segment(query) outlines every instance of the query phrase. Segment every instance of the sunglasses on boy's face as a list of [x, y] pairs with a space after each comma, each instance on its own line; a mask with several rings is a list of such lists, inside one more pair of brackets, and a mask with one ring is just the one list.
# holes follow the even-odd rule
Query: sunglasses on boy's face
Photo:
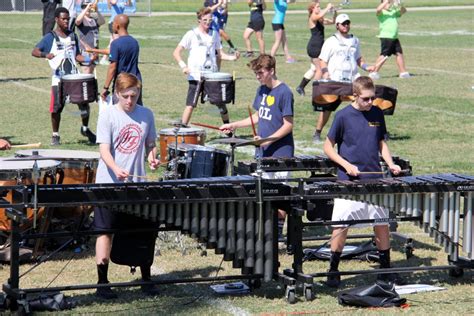
[[367, 103], [367, 102], [371, 101], [373, 102], [376, 98], [375, 96], [365, 97], [360, 97], [359, 95], [359, 97], [362, 101]]
[[348, 26], [352, 23], [350, 21], [346, 21], [342, 23], [339, 23], [344, 26]]

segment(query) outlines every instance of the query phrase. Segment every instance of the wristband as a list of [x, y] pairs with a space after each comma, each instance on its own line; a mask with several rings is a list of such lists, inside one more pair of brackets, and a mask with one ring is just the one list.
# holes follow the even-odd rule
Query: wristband
[[40, 55], [42, 58], [46, 58], [47, 57], [47, 53], [45, 52], [41, 52]]
[[109, 87], [104, 86], [103, 89], [108, 91], [109, 89]]
[[366, 65], [365, 63], [361, 65], [361, 69], [364, 69], [362, 70], [367, 71], [367, 63]]
[[187, 66], [185, 62], [181, 60], [182, 61], [178, 61], [180, 62], [178, 63], [181, 69], [183, 69], [187, 67]]

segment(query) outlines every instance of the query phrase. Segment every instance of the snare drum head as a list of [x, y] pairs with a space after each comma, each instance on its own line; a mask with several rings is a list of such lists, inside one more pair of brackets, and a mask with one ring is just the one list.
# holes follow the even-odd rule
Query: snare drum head
[[205, 80], [210, 81], [231, 81], [232, 79], [232, 75], [228, 73], [220, 72], [215, 72], [211, 73], [204, 73], [203, 76]]
[[[189, 127], [191, 128], [180, 128], [178, 131], [178, 135], [200, 135], [205, 134], [205, 131], [203, 129], [199, 128], [195, 128]], [[166, 128], [160, 130], [160, 135], [174, 136], [175, 135], [174, 128]]]
[[[3, 157], [0, 161], [0, 173], [3, 171], [18, 171], [31, 170], [33, 169], [34, 161], [6, 161], [3, 159], [10, 159], [16, 157]], [[62, 163], [60, 161], [52, 160], [38, 160], [37, 162], [39, 170], [49, 169], [54, 168], [60, 165]]]
[[43, 149], [36, 149], [34, 150], [19, 150], [14, 154], [18, 157], [28, 157], [33, 155], [33, 152], [37, 152], [39, 156], [48, 157], [53, 157], [58, 160], [97, 160], [100, 158], [100, 154], [97, 152], [88, 151], [72, 150]]
[[[182, 144], [178, 144], [178, 151], [181, 152], [200, 151], [205, 151], [205, 146], [194, 144], [180, 143]], [[168, 144], [168, 148], [173, 150], [177, 147], [176, 146], [173, 142], [172, 144]]]
[[93, 79], [95, 78], [93, 74], [68, 74], [70, 75], [65, 75], [61, 77], [61, 80], [65, 81], [76, 80], [84, 80]]

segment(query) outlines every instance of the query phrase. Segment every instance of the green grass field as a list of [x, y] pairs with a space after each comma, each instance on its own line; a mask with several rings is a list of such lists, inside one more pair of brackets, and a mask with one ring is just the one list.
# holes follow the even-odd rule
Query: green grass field
[[[473, 9], [410, 12], [400, 20], [400, 35], [408, 69], [415, 77], [408, 79], [399, 79], [393, 58], [387, 61], [381, 72], [382, 78], [378, 83], [397, 87], [399, 94], [395, 115], [386, 118], [391, 137], [389, 143], [392, 153], [410, 159], [415, 174], [450, 172], [474, 174], [474, 40]], [[70, 313], [77, 314], [274, 314], [373, 314], [383, 312], [378, 310], [344, 308], [337, 304], [336, 292], [316, 284], [316, 301], [306, 302], [300, 298], [296, 305], [288, 305], [283, 298], [283, 290], [271, 281], [250, 295], [241, 297], [215, 297], [206, 284], [163, 286], [163, 295], [153, 299], [144, 297], [136, 290], [119, 290], [120, 299], [113, 302], [98, 302], [89, 290], [68, 293], [81, 303]], [[1, 28], [0, 33], [0, 137], [7, 138], [14, 144], [42, 142], [45, 148], [49, 147], [51, 128], [48, 110], [50, 82], [50, 72], [46, 61], [31, 57], [31, 50], [40, 38], [41, 17], [37, 15], [0, 15]], [[187, 89], [187, 82], [172, 57], [172, 52], [183, 34], [196, 24], [192, 16], [165, 16], [161, 17], [132, 17], [130, 31], [141, 43], [141, 69], [144, 80], [144, 104], [154, 111], [157, 129], [169, 128], [169, 122], [180, 118]], [[382, 311], [387, 314], [411, 313], [419, 315], [434, 314], [473, 315], [473, 272], [465, 271], [464, 278], [450, 279], [446, 272], [417, 273], [408, 277], [412, 283], [426, 283], [446, 287], [446, 291], [407, 296], [410, 306], [408, 310], [391, 309]], [[79, 254], [69, 263], [72, 252], [62, 252], [59, 258], [43, 265], [22, 279], [21, 285], [25, 287], [46, 286], [57, 274], [62, 273], [51, 285], [96, 282], [92, 239], [88, 244], [92, 249]], [[183, 276], [210, 276], [216, 273], [221, 257], [210, 253], [207, 257], [201, 257], [192, 240], [185, 239], [191, 250], [183, 257], [173, 241], [164, 245], [161, 256], [155, 258], [153, 273], [160, 278]], [[306, 45], [309, 35], [304, 14], [287, 15], [286, 27], [291, 51], [298, 63], [286, 65], [282, 56], [277, 57], [277, 75], [292, 88], [296, 87], [310, 63], [306, 54]], [[405, 260], [401, 244], [394, 243], [393, 260], [396, 266], [446, 265], [446, 254], [413, 224], [402, 224], [399, 229], [415, 238], [415, 257]], [[247, 106], [253, 99], [258, 84], [246, 65], [248, 59], [242, 58], [236, 62], [223, 62], [222, 71], [237, 73], [237, 104], [229, 106], [232, 121], [245, 117]], [[323, 148], [311, 142], [316, 116], [312, 109], [310, 97], [295, 96], [295, 135], [297, 153], [318, 154]], [[367, 61], [374, 62], [379, 52], [378, 27], [374, 13], [351, 13], [352, 30], [361, 40], [362, 52]], [[62, 149], [97, 150], [97, 146], [90, 146], [79, 133], [80, 117], [76, 105], [66, 105], [61, 125]], [[248, 15], [230, 16], [227, 29], [239, 49], [243, 47], [242, 32], [248, 21]], [[192, 120], [213, 125], [220, 125], [219, 113], [214, 106], [207, 104], [197, 107]], [[128, 268], [111, 265], [110, 281], [126, 281], [136, 278], [128, 273]], [[371, 281], [373, 277], [345, 277], [344, 287], [351, 287]], [[328, 266], [326, 262], [312, 262], [304, 266], [307, 272], [325, 271]], [[372, 264], [347, 261], [341, 269], [367, 269]], [[268, 15], [265, 36], [267, 51], [272, 44], [273, 36]], [[218, 275], [237, 274], [226, 261]], [[281, 252], [281, 268], [291, 267], [290, 257]], [[105, 76], [106, 67], [99, 65], [97, 72], [100, 87]], [[9, 266], [0, 268], [0, 282], [7, 281]], [[251, 150], [239, 150], [237, 159], [250, 159]], [[98, 108], [93, 104], [91, 127], [95, 130]], [[217, 133], [208, 130], [208, 140], [220, 137]], [[108, 41], [105, 28], [101, 36], [102, 46]], [[240, 136], [252, 134], [249, 129], [238, 132]], [[14, 151], [0, 152], [2, 156], [13, 155]], [[326, 36], [332, 33], [333, 26], [326, 28]], [[25, 272], [30, 266], [23, 265], [20, 271]]]

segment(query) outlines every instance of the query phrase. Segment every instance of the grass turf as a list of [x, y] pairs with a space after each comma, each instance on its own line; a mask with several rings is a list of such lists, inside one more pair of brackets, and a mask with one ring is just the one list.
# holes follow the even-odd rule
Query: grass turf
[[[472, 10], [410, 12], [400, 20], [400, 36], [408, 68], [415, 76], [407, 80], [399, 79], [393, 58], [382, 68], [380, 84], [395, 86], [400, 91], [395, 115], [387, 118], [387, 126], [392, 136], [389, 145], [394, 154], [410, 159], [416, 174], [443, 172], [474, 173], [473, 109], [474, 63]], [[0, 99], [1, 135], [16, 144], [41, 142], [48, 148], [51, 130], [48, 110], [50, 81], [49, 67], [45, 61], [31, 57], [30, 52], [40, 38], [41, 16], [34, 15], [0, 15], [2, 26], [0, 33]], [[310, 303], [299, 300], [298, 304], [290, 306], [282, 299], [283, 291], [272, 281], [248, 297], [215, 297], [209, 290], [207, 284], [163, 286], [163, 295], [154, 299], [146, 298], [136, 291], [120, 290], [121, 298], [115, 302], [97, 301], [90, 291], [74, 292], [74, 297], [81, 303], [72, 313], [148, 314], [153, 313], [227, 314], [236, 313], [322, 313], [361, 314], [381, 312], [339, 307], [335, 298], [336, 292], [316, 284], [316, 300]], [[141, 48], [140, 66], [144, 80], [144, 103], [154, 111], [158, 129], [167, 128], [169, 122], [179, 118], [183, 109], [187, 83], [171, 56], [173, 50], [183, 34], [195, 24], [194, 17], [132, 17], [130, 31], [140, 42]], [[472, 271], [467, 271], [462, 279], [450, 279], [445, 272], [418, 273], [409, 277], [409, 281], [446, 286], [448, 291], [408, 296], [410, 307], [408, 311], [395, 309], [384, 310], [388, 315], [408, 312], [420, 315], [431, 313], [472, 314]], [[207, 276], [215, 273], [222, 257], [211, 254], [202, 258], [197, 250], [191, 250], [183, 257], [172, 240], [162, 251], [163, 256], [155, 258], [154, 274], [162, 278], [183, 275]], [[291, 53], [299, 60], [296, 64], [286, 65], [282, 56], [277, 57], [278, 76], [293, 88], [298, 84], [309, 63], [305, 48], [309, 35], [306, 25], [306, 14], [296, 14], [287, 16], [286, 26]], [[406, 262], [402, 245], [394, 243], [393, 259], [396, 266], [446, 264], [446, 254], [426, 235], [411, 224], [404, 224], [399, 228], [416, 239], [415, 257]], [[245, 66], [248, 60], [243, 58], [236, 62], [223, 62], [223, 72], [237, 71], [237, 103], [229, 107], [232, 121], [245, 117], [247, 106], [253, 99], [257, 83], [251, 71]], [[320, 153], [321, 145], [312, 145], [311, 140], [316, 116], [312, 109], [310, 97], [295, 96], [295, 137], [297, 144], [297, 153]], [[362, 53], [369, 63], [375, 61], [380, 49], [375, 15], [367, 13], [351, 13], [353, 33], [361, 39]], [[93, 251], [87, 250], [76, 256], [53, 285], [77, 283], [94, 283], [96, 279]], [[80, 119], [76, 105], [66, 105], [60, 130], [63, 143], [62, 149], [97, 150], [96, 146], [90, 146], [79, 133]], [[21, 285], [25, 287], [45, 286], [64, 266], [73, 252], [63, 252], [59, 258], [46, 264], [22, 279]], [[239, 49], [243, 47], [241, 33], [248, 20], [246, 15], [230, 16], [227, 30]], [[215, 125], [221, 122], [215, 106], [206, 104], [198, 107], [193, 116], [194, 121]], [[110, 277], [111, 281], [125, 281], [133, 279], [127, 268], [111, 265]], [[346, 288], [363, 284], [372, 277], [344, 277]], [[324, 271], [328, 267], [326, 262], [312, 262], [305, 266], [305, 271]], [[371, 266], [366, 263], [351, 262], [343, 264], [342, 269], [363, 269]], [[265, 37], [268, 51], [273, 39], [268, 16]], [[229, 263], [224, 263], [219, 275], [235, 274]], [[97, 70], [100, 87], [105, 76], [106, 67], [100, 65]], [[290, 257], [281, 253], [281, 268], [291, 266]], [[237, 159], [250, 159], [251, 150], [239, 150]], [[95, 130], [98, 109], [93, 104], [91, 127]], [[0, 280], [7, 280], [8, 266], [2, 266]], [[101, 35], [102, 47], [107, 41], [107, 32], [104, 28]], [[217, 133], [208, 130], [208, 139], [219, 137]], [[240, 131], [239, 135], [251, 135], [249, 129]], [[327, 26], [326, 37], [332, 33], [333, 27]], [[194, 241], [187, 240], [189, 247], [194, 248]], [[26, 271], [30, 265], [23, 265], [21, 271]], [[0, 155], [13, 155], [11, 150]], [[93, 249], [93, 241], [87, 244]]]

